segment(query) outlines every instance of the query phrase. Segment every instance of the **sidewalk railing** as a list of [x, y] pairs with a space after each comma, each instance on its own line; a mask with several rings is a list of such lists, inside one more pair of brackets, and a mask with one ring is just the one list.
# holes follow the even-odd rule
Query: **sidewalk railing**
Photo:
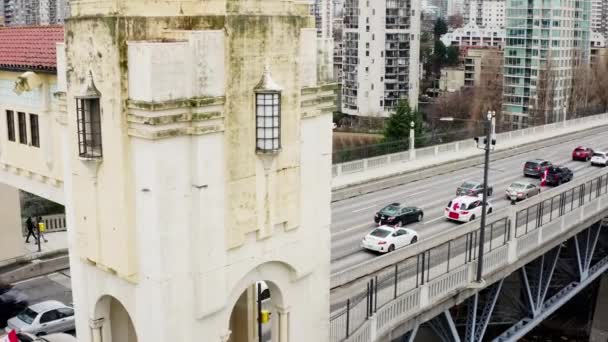
[[[330, 342], [355, 341], [374, 341], [395, 326], [415, 317], [419, 313], [453, 295], [457, 291], [470, 287], [476, 278], [479, 222], [462, 225], [430, 240], [422, 240], [407, 250], [394, 252], [384, 257], [373, 259], [353, 269], [344, 270], [337, 275], [332, 275], [331, 289], [343, 287], [360, 288], [360, 292], [351, 294], [347, 300], [331, 303]], [[491, 224], [486, 227], [482, 276], [487, 276], [538, 250], [544, 245], [608, 209], [608, 171], [604, 171], [599, 175], [590, 176], [542, 193], [518, 205], [505, 208], [488, 216]], [[369, 269], [378, 271], [369, 274]], [[401, 251], [404, 257], [398, 258]]]
[[[475, 145], [473, 139], [468, 139], [449, 143], [437, 145], [395, 153], [386, 154], [370, 158], [361, 159], [343, 163], [335, 164], [332, 167], [332, 176], [335, 177], [345, 174], [349, 174], [361, 172], [393, 164], [406, 162], [418, 159], [432, 157], [438, 157], [449, 154], [453, 154], [462, 151], [474, 149]], [[599, 125], [608, 124], [608, 114], [605, 113], [556, 123], [496, 134], [496, 139], [499, 146], [514, 140], [559, 129], [573, 128], [580, 127], [581, 129], [588, 126], [592, 123]]]
[[[67, 229], [65, 214], [56, 214], [54, 215], [46, 215], [41, 217], [45, 225], [46, 232], [53, 232], [66, 231]], [[24, 237], [27, 236], [27, 228], [25, 223], [26, 219], [22, 219], [22, 233]]]

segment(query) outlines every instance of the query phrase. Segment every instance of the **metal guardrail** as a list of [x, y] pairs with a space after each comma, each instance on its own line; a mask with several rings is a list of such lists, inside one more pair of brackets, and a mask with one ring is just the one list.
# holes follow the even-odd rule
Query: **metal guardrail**
[[[422, 158], [437, 157], [449, 153], [453, 153], [475, 148], [475, 145], [472, 139], [453, 142], [416, 149], [414, 154], [407, 150], [401, 152], [379, 155], [374, 157], [361, 159], [343, 163], [334, 164], [332, 167], [332, 176], [335, 177], [344, 174], [348, 174], [362, 172], [372, 169], [388, 165]], [[496, 134], [496, 138], [499, 143], [507, 142], [511, 140], [555, 130], [556, 129], [587, 125], [594, 122], [608, 124], [608, 114], [606, 113], [556, 123]], [[385, 150], [390, 153], [396, 146], [389, 145], [385, 148], [380, 148], [380, 151]]]
[[[399, 322], [404, 322], [424, 309], [449, 296], [455, 291], [468, 287], [474, 281], [477, 266], [476, 255], [479, 228], [478, 223], [467, 223], [447, 232], [449, 239], [421, 251], [412, 246], [416, 253], [405, 253], [406, 257], [366, 276], [362, 279], [353, 279], [352, 283], [358, 282], [364, 285], [362, 289], [345, 300], [337, 303], [332, 303], [332, 314], [330, 320], [330, 342], [353, 341], [373, 341]], [[483, 271], [484, 277], [511, 264], [576, 226], [585, 219], [608, 209], [608, 170], [598, 175], [583, 178], [542, 193], [520, 204], [502, 209], [489, 217], [491, 224], [487, 227]], [[440, 236], [429, 241], [420, 241], [426, 245], [442, 240]], [[345, 287], [349, 284], [338, 284]], [[365, 268], [365, 264], [358, 266]], [[370, 264], [378, 261], [372, 260]]]

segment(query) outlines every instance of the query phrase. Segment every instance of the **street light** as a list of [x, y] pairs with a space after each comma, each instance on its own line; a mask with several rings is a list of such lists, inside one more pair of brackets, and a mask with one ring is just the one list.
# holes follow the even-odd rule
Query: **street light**
[[[494, 123], [495, 113], [494, 111], [489, 111], [486, 116], [484, 123], [486, 127], [486, 135], [483, 149], [485, 150], [484, 173], [483, 184], [482, 211], [480, 229], [480, 236], [478, 256], [477, 275], [476, 279], [477, 283], [482, 283], [483, 257], [485, 237], [485, 231], [487, 211], [488, 180], [490, 157], [490, 152], [492, 148], [492, 145], [495, 145], [496, 141], [492, 139]], [[455, 121], [476, 122], [480, 122], [476, 120], [459, 119], [452, 117], [441, 117], [439, 121], [446, 121], [451, 122]], [[479, 145], [478, 138], [475, 138], [475, 139]]]

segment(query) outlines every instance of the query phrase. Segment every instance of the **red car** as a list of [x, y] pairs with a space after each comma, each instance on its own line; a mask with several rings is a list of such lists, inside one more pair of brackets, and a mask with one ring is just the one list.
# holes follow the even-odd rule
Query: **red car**
[[594, 151], [590, 148], [580, 146], [575, 148], [575, 149], [572, 153], [572, 160], [576, 160], [589, 161], [593, 155]]

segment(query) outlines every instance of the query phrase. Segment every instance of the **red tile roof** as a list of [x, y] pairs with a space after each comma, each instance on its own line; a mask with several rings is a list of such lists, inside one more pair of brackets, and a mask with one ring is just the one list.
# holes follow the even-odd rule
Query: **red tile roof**
[[22, 27], [4, 27], [0, 28], [0, 69], [19, 70], [37, 70], [56, 71], [56, 42], [64, 42], [64, 31], [63, 26], [24, 26]]

